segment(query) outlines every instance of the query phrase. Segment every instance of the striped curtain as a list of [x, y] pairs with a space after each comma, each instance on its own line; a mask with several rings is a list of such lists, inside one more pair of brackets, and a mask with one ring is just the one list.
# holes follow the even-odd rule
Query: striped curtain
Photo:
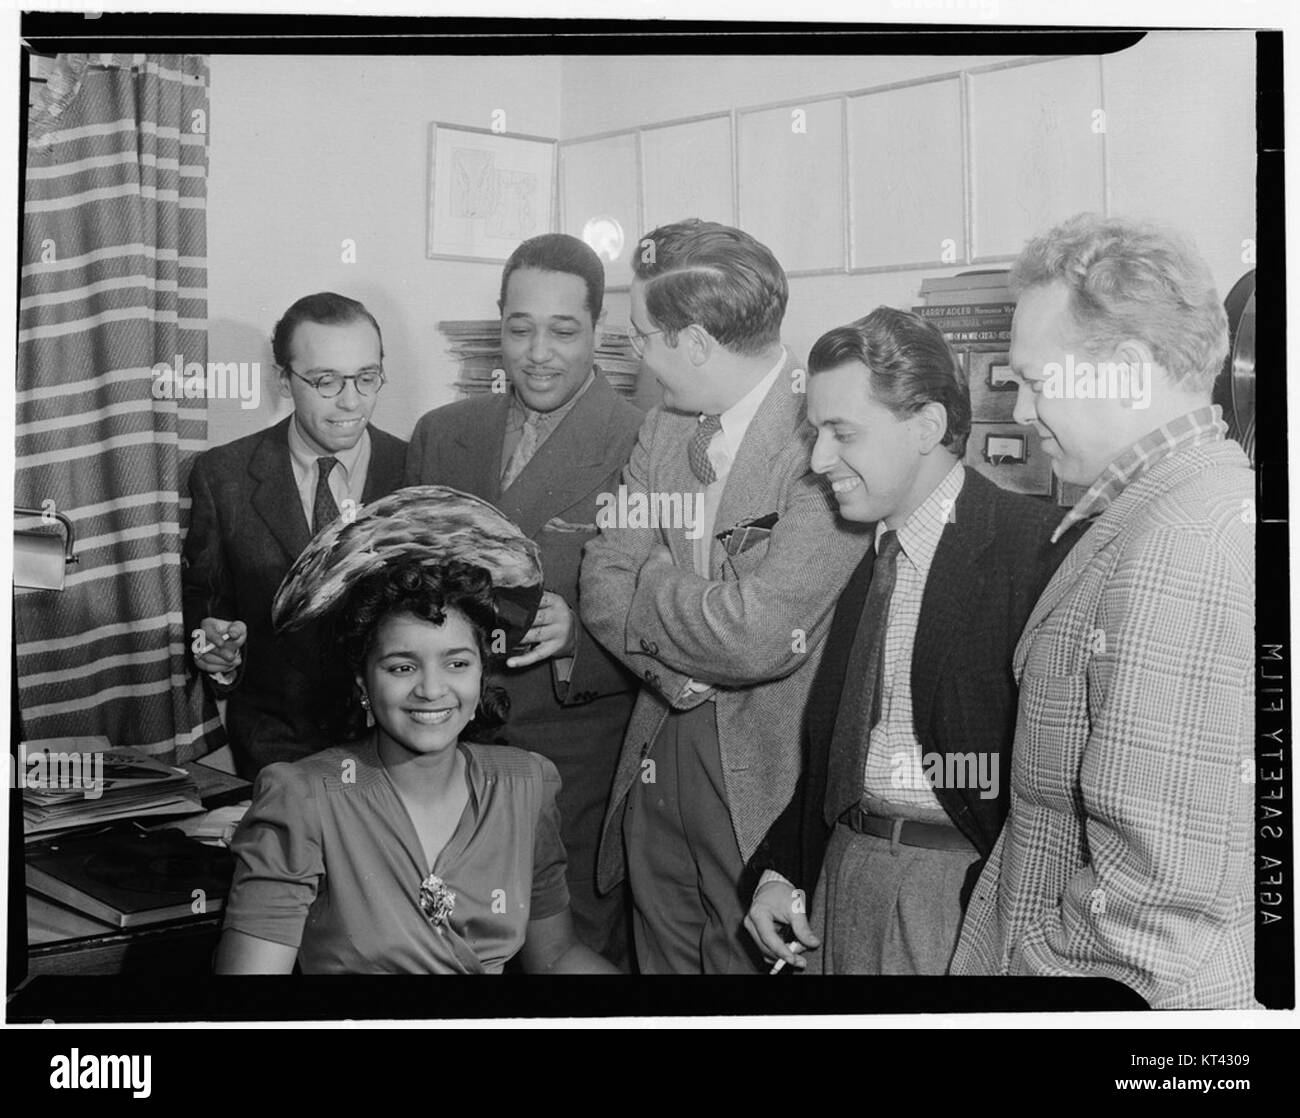
[[17, 388], [16, 505], [58, 511], [73, 520], [80, 563], [70, 569], [64, 592], [14, 590], [20, 708], [27, 740], [96, 734], [182, 762], [225, 743], [216, 710], [186, 668], [179, 557], [188, 511], [186, 476], [193, 457], [206, 447], [207, 418], [203, 399], [154, 399], [154, 368], [161, 363], [207, 362], [206, 221], [208, 74], [202, 55], [60, 55], [46, 86], [32, 95], [26, 167]]

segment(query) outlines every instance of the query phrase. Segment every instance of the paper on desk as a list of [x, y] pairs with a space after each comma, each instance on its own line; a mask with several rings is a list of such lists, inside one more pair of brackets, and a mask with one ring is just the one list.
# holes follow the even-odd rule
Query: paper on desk
[[188, 836], [208, 845], [228, 847], [236, 829], [243, 816], [250, 806], [252, 801], [246, 801], [241, 803], [223, 806], [201, 814], [173, 822], [164, 825], [181, 831]]

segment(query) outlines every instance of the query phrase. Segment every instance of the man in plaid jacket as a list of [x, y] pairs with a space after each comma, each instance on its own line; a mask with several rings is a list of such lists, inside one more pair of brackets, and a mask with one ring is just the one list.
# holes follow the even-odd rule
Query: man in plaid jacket
[[1090, 519], [1088, 530], [1048, 583], [1019, 641], [1013, 664], [1020, 688], [1009, 816], [968, 907], [951, 974], [1099, 975], [1120, 980], [1158, 1008], [1228, 1008], [1253, 1006], [1253, 783], [1254, 483], [1249, 461], [1227, 432], [1210, 390], [1227, 352], [1227, 323], [1207, 268], [1193, 248], [1167, 232], [1123, 220], [1080, 215], [1029, 243], [1012, 272], [1020, 296], [1012, 329], [1011, 362], [1020, 382], [1016, 418], [1035, 427], [1061, 479], [1089, 487], [1057, 531]]

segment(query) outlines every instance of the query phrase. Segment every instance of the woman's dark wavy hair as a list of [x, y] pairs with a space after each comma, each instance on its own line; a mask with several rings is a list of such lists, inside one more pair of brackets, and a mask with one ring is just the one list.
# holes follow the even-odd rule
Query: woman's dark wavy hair
[[[465, 615], [474, 633], [484, 672], [479, 705], [473, 718], [461, 733], [462, 740], [492, 743], [498, 740], [496, 731], [505, 723], [509, 710], [509, 697], [503, 688], [489, 681], [489, 670], [494, 658], [490, 645], [492, 631], [499, 626], [489, 574], [482, 568], [458, 560], [430, 567], [412, 559], [388, 567], [358, 582], [334, 617], [333, 635], [351, 679], [363, 670], [381, 622], [392, 613], [409, 613], [441, 626], [451, 608]], [[335, 696], [335, 708], [331, 713], [331, 723], [345, 741], [365, 734], [365, 715], [355, 686], [348, 694]]]

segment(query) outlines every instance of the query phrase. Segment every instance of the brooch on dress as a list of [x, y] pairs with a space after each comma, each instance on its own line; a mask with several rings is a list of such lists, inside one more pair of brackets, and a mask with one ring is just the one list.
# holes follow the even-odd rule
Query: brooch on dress
[[437, 927], [446, 926], [456, 900], [456, 894], [449, 889], [444, 881], [435, 874], [430, 874], [420, 885], [419, 904], [426, 917]]

